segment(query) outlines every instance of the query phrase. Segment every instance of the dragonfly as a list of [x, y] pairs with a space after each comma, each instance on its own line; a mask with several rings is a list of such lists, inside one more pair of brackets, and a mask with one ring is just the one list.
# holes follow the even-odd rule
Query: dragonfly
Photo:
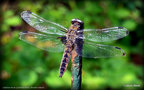
[[23, 11], [21, 14], [22, 19], [31, 26], [35, 28], [38, 32], [32, 32], [28, 31], [20, 32], [19, 35], [19, 39], [23, 40], [24, 41], [41, 49], [52, 52], [64, 52], [62, 58], [61, 62], [60, 67], [59, 77], [62, 77], [64, 73], [67, 68], [69, 62], [71, 58], [72, 52], [74, 49], [78, 56], [89, 58], [104, 58], [118, 56], [125, 56], [125, 51], [120, 48], [116, 46], [114, 46], [99, 44], [101, 42], [106, 42], [116, 40], [124, 37], [128, 35], [128, 31], [126, 28], [122, 27], [115, 27], [100, 29], [84, 29], [84, 22], [78, 19], [72, 19], [71, 22], [69, 29], [68, 29], [61, 25], [51, 21], [45, 19], [39, 16], [32, 12], [28, 11]]

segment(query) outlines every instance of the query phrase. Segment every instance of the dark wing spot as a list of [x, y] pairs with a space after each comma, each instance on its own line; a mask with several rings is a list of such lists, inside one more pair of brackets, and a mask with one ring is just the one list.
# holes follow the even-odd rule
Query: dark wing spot
[[23, 31], [23, 33], [28, 33], [28, 31]]
[[122, 48], [116, 47], [114, 48], [119, 49], [120, 49]]
[[123, 29], [123, 27], [118, 27], [118, 29]]
[[123, 57], [124, 56], [127, 54], [123, 53]]
[[32, 12], [28, 10], [29, 11], [27, 11], [30, 15]]
[[126, 32], [126, 35], [130, 34], [129, 33], [128, 29]]

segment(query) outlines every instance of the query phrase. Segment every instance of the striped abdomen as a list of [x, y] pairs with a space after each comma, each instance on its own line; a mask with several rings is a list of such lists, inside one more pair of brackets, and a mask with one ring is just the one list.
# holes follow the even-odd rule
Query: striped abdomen
[[67, 67], [71, 56], [72, 49], [73, 48], [69, 46], [65, 46], [67, 47], [65, 48], [63, 56], [60, 67], [60, 73], [59, 77], [62, 77]]

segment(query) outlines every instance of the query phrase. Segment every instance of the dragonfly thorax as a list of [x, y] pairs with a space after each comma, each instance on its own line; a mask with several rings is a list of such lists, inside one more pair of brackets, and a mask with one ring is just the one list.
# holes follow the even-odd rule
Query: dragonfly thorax
[[77, 31], [76, 30], [70, 29], [69, 29], [68, 33], [66, 35], [67, 42], [71, 41], [69, 42], [74, 43], [77, 36], [76, 32], [77, 34]]
[[75, 41], [79, 34], [78, 35], [78, 31], [79, 31], [83, 30], [84, 26], [84, 24], [81, 20], [77, 19], [72, 19], [71, 21], [71, 25], [66, 35], [67, 43], [67, 45], [71, 45], [69, 44], [73, 45], [75, 42]]

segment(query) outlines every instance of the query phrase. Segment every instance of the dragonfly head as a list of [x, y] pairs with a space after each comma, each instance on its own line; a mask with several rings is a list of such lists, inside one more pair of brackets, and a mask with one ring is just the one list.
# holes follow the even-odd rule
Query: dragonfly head
[[71, 27], [77, 29], [75, 30], [82, 29], [84, 28], [84, 23], [80, 20], [78, 19], [72, 19], [71, 22]]

